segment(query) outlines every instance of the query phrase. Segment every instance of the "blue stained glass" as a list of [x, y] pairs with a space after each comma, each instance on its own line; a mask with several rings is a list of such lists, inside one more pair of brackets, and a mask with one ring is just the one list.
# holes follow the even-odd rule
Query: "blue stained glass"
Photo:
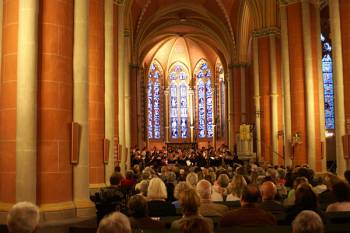
[[209, 79], [208, 82], [206, 84], [206, 91], [207, 109], [207, 136], [209, 137], [213, 137], [213, 95], [211, 85], [211, 83]]
[[153, 62], [150, 66], [149, 70], [148, 79], [147, 102], [147, 107], [148, 115], [147, 119], [148, 125], [148, 139], [161, 139], [161, 87], [160, 80], [162, 76], [162, 71], [159, 64], [157, 62]]
[[199, 120], [198, 124], [199, 130], [199, 137], [201, 138], [205, 138], [206, 135], [205, 130], [205, 91], [205, 86], [202, 80], [199, 80], [198, 83], [198, 116]]
[[201, 61], [196, 73], [197, 81], [197, 89], [198, 111], [198, 137], [200, 138], [213, 137], [213, 95], [212, 91], [211, 82], [212, 73], [208, 66], [208, 65], [205, 61]]
[[152, 82], [149, 82], [148, 85], [148, 138], [152, 139], [153, 137], [153, 121], [152, 123], [153, 117], [153, 108], [152, 101], [153, 103], [152, 88]]
[[324, 97], [325, 123], [326, 129], [333, 129], [335, 128], [334, 95], [333, 70], [333, 66], [332, 55], [331, 53], [332, 49], [331, 45], [327, 40], [327, 38], [322, 35], [321, 36], [322, 47], [323, 49], [322, 65], [324, 92]]
[[169, 85], [170, 93], [170, 104], [169, 102], [170, 108], [170, 134], [172, 139], [183, 138], [188, 138], [189, 135], [188, 130], [188, 104], [187, 99], [188, 91], [186, 81], [188, 77], [188, 72], [187, 74], [185, 67], [181, 63], [177, 63], [172, 68], [169, 73], [170, 87]]

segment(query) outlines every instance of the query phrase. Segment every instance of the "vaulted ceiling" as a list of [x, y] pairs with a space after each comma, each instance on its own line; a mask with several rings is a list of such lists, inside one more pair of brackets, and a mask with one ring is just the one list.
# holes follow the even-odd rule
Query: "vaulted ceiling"
[[267, 24], [276, 24], [276, 15], [275, 11], [277, 6], [276, 0], [129, 0], [126, 5], [127, 7], [127, 23], [132, 36], [132, 40], [134, 60], [140, 62], [144, 59], [154, 46], [173, 37], [183, 37], [197, 41], [201, 41], [211, 47], [218, 55], [224, 63], [230, 64], [240, 62], [245, 62], [248, 60], [249, 42], [252, 30], [261, 27], [269, 26]]

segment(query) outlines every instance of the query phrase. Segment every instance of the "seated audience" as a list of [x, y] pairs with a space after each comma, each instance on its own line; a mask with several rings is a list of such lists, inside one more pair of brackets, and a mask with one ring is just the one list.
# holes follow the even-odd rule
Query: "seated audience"
[[299, 213], [304, 210], [310, 210], [314, 211], [320, 215], [321, 217], [325, 217], [323, 212], [319, 207], [317, 197], [316, 195], [309, 184], [304, 183], [304, 184], [299, 185], [295, 193], [295, 204], [287, 210], [286, 219], [286, 224], [290, 224]]
[[228, 207], [224, 205], [220, 204], [213, 203], [211, 199], [212, 191], [212, 186], [210, 182], [206, 180], [203, 180], [199, 181], [196, 187], [196, 189], [200, 197], [200, 200], [201, 204], [199, 209], [199, 213], [203, 216], [221, 216], [226, 212], [228, 211]]
[[192, 172], [190, 172], [186, 177], [186, 182], [193, 188], [195, 188], [198, 181], [198, 175], [196, 173]]
[[168, 194], [167, 200], [168, 202], [172, 202], [175, 201], [174, 194], [174, 190], [176, 182], [176, 174], [173, 172], [171, 171], [166, 173], [166, 183], [165, 183], [167, 190], [167, 196]]
[[260, 195], [259, 196], [259, 191], [257, 187], [253, 185], [248, 185], [243, 188], [241, 199], [241, 206], [239, 209], [230, 211], [223, 215], [221, 222], [221, 226], [224, 227], [238, 226], [249, 227], [276, 225], [276, 220], [272, 214], [267, 212], [264, 210], [257, 207], [256, 204], [258, 203]]
[[166, 225], [162, 222], [154, 220], [148, 216], [148, 204], [146, 198], [140, 195], [136, 195], [131, 197], [128, 203], [128, 211], [130, 215], [129, 220], [130, 220], [131, 228], [134, 229], [164, 229]]
[[235, 175], [228, 187], [229, 193], [229, 194], [226, 199], [226, 201], [240, 201], [240, 199], [242, 192], [243, 189], [247, 184], [243, 176], [241, 175]]
[[7, 225], [9, 233], [32, 233], [36, 232], [39, 222], [40, 219], [39, 208], [35, 205], [29, 202], [19, 202], [12, 207], [8, 213], [7, 218]]
[[336, 202], [329, 205], [328, 206], [326, 210], [326, 212], [333, 212], [346, 211], [350, 211], [350, 188], [349, 184], [342, 181], [343, 182], [339, 182], [334, 185], [333, 186], [332, 191], [336, 199]]
[[288, 193], [288, 195], [286, 199], [284, 200], [283, 205], [286, 206], [292, 206], [294, 204], [295, 200], [295, 191], [298, 186], [305, 183], [305, 184], [309, 184], [308, 180], [307, 178], [302, 176], [303, 177], [297, 177], [293, 182], [293, 189], [291, 189]]
[[180, 208], [179, 198], [179, 194], [188, 189], [189, 189], [193, 188], [187, 183], [187, 182], [183, 181], [179, 182], [175, 187], [174, 192], [174, 198], [177, 200], [171, 203], [174, 205], [176, 209]]
[[200, 217], [192, 217], [183, 220], [181, 228], [181, 233], [213, 233], [213, 231], [211, 229], [210, 225], [204, 218]]
[[227, 195], [227, 187], [229, 183], [229, 177], [225, 174], [220, 174], [217, 179], [214, 183], [212, 190], [212, 194], [211, 197], [212, 201], [223, 201], [226, 199]]
[[344, 173], [344, 176], [348, 184], [349, 182], [350, 184], [350, 170], [346, 170]]
[[323, 233], [324, 231], [324, 226], [322, 221], [319, 215], [313, 211], [307, 210], [303, 210], [305, 211], [300, 212], [295, 219], [292, 224], [292, 232], [295, 233]]
[[129, 220], [125, 215], [119, 212], [115, 212], [110, 215], [102, 219], [98, 226], [97, 233], [132, 233], [131, 228]]
[[336, 202], [336, 197], [335, 197], [333, 192], [332, 191], [333, 186], [337, 183], [341, 181], [336, 175], [329, 173], [327, 173], [324, 177], [324, 183], [327, 187], [326, 191], [325, 191], [318, 195], [320, 205], [325, 209], [328, 205], [333, 203]]
[[166, 202], [167, 196], [167, 192], [166, 187], [164, 183], [160, 178], [156, 177], [151, 179], [148, 187], [147, 196], [148, 201], [149, 215], [153, 217], [168, 216], [172, 216], [176, 214], [176, 211], [175, 206], [170, 203]]
[[171, 229], [181, 229], [184, 223], [192, 218], [198, 218], [196, 217], [202, 218], [207, 222], [210, 227], [210, 230], [213, 231], [213, 223], [211, 219], [209, 219], [202, 217], [199, 213], [200, 202], [200, 198], [198, 194], [195, 190], [191, 188], [186, 190], [179, 195], [179, 199], [182, 210], [183, 215], [181, 219], [173, 221], [171, 225]]
[[275, 184], [274, 183], [270, 181], [265, 181], [260, 188], [262, 202], [259, 205], [259, 207], [273, 214], [274, 215], [284, 214], [285, 209], [284, 208], [279, 202], [275, 201], [275, 197], [277, 193], [277, 189]]

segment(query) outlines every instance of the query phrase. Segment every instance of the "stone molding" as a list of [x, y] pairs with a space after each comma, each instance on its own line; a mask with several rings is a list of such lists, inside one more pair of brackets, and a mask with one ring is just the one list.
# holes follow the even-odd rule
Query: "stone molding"
[[270, 27], [268, 28], [264, 28], [253, 31], [252, 34], [254, 38], [266, 37], [269, 36], [280, 35], [281, 33], [281, 32], [280, 28], [276, 27]]

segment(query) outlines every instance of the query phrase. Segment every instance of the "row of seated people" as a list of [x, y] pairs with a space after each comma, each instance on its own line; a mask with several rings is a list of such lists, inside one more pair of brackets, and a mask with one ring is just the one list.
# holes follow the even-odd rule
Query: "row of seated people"
[[[178, 182], [174, 190], [174, 195], [177, 200], [173, 202], [167, 201], [167, 188], [163, 181], [159, 177], [155, 177], [149, 180], [146, 192], [141, 193], [128, 199], [129, 205], [119, 209], [133, 218], [135, 218], [133, 213], [138, 212], [144, 213], [143, 218], [139, 218], [141, 225], [137, 221], [131, 220], [132, 226], [137, 228], [141, 226], [144, 228], [153, 227], [169, 227], [169, 221], [154, 221], [151, 217], [157, 217], [172, 216], [167, 220], [173, 220], [180, 217], [176, 216], [182, 209], [182, 215], [187, 216], [184, 212], [184, 200], [181, 204], [181, 198], [189, 198], [191, 192], [198, 196], [199, 203], [196, 207], [200, 216], [211, 217], [219, 217], [217, 223], [220, 227], [241, 226], [259, 226], [281, 224], [290, 224], [298, 213], [304, 210], [314, 210], [326, 223], [326, 216], [318, 203], [318, 197], [315, 193], [315, 188], [310, 185], [306, 178], [300, 177], [295, 179], [295, 189], [290, 191], [289, 199], [293, 199], [293, 205], [287, 208], [275, 199], [278, 193], [275, 182], [267, 181], [261, 184], [259, 188], [254, 184], [247, 184], [242, 175], [236, 174], [233, 178], [241, 181], [234, 184], [240, 187], [235, 187], [236, 195], [240, 197], [239, 204], [235, 210], [231, 210], [227, 205], [218, 204], [213, 202], [213, 185], [207, 180], [203, 179], [198, 182], [191, 182], [191, 178], [186, 182]], [[343, 181], [337, 181], [331, 188], [331, 194], [335, 197], [337, 202], [328, 206], [326, 211], [346, 211], [350, 202], [350, 190], [348, 184]], [[100, 190], [102, 195], [105, 192], [110, 194], [116, 192], [122, 195], [122, 185], [119, 183], [107, 189]], [[99, 221], [106, 213], [104, 205], [100, 210], [104, 214], [98, 214]], [[190, 203], [195, 204], [197, 199], [192, 197]], [[144, 209], [141, 211], [134, 210], [135, 206]], [[110, 178], [112, 183], [112, 177], [121, 175], [116, 173]], [[186, 176], [191, 177], [191, 172]], [[148, 220], [149, 224], [144, 223]], [[226, 204], [231, 202], [223, 202]]]

